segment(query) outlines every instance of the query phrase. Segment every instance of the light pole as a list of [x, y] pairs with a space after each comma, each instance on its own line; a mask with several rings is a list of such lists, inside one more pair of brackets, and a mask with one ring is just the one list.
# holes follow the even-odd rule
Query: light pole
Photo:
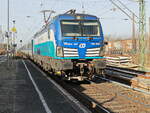
[[8, 37], [8, 51], [9, 49], [9, 37], [10, 33], [9, 28], [9, 12], [10, 14], [9, 9], [9, 0], [8, 1], [8, 5], [7, 9], [8, 13], [7, 12], [8, 16], [7, 20], [8, 19], [7, 21], [7, 25]]
[[13, 20], [13, 26], [11, 30], [12, 32], [12, 51], [13, 57], [15, 55], [16, 51], [16, 45], [17, 47], [16, 42], [16, 38], [17, 34], [16, 36], [17, 31], [15, 26], [15, 22], [17, 21]]
[[10, 36], [9, 29], [9, 0], [7, 0], [7, 63], [9, 67], [9, 34]]
[[149, 38], [148, 45], [148, 49], [149, 51], [148, 52], [150, 53], [150, 16], [149, 18]]

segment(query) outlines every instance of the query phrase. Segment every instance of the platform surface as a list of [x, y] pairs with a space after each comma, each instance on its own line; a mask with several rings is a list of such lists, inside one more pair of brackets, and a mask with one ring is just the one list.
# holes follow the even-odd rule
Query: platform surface
[[7, 61], [4, 55], [2, 59], [2, 57], [0, 57], [0, 113], [83, 113], [87, 112], [85, 109], [81, 108], [68, 99], [65, 95], [44, 76], [43, 75], [36, 67], [27, 60], [17, 59], [19, 60], [13, 60], [7, 64]]

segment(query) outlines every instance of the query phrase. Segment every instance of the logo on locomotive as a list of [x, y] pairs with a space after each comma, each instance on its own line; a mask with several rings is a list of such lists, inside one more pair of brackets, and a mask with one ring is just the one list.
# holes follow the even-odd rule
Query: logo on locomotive
[[81, 43], [79, 46], [79, 48], [85, 48], [86, 46], [86, 44], [85, 43]]

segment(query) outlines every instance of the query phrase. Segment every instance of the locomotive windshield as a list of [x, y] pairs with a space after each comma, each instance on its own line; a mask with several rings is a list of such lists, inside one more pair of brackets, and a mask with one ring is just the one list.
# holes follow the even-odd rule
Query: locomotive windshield
[[62, 32], [63, 36], [81, 36], [80, 26], [80, 22], [78, 21], [62, 21], [61, 26], [62, 24]]
[[82, 25], [83, 33], [82, 31], [83, 36], [100, 36], [99, 29], [99, 23], [96, 21], [83, 21]]
[[61, 23], [62, 35], [65, 37], [83, 37], [81, 36], [85, 37], [100, 36], [100, 26], [98, 21], [94, 20], [81, 20], [83, 21], [75, 20], [63, 20]]

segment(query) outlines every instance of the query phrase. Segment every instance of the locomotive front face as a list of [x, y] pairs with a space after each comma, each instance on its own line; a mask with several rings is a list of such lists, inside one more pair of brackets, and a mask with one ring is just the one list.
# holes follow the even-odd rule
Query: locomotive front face
[[101, 23], [97, 20], [87, 20], [83, 19], [85, 20], [61, 20], [60, 24], [61, 26], [61, 41], [60, 46], [57, 47], [57, 56], [66, 58], [75, 59], [93, 59], [100, 58], [102, 55], [103, 57], [102, 51], [103, 45], [104, 47], [103, 40], [104, 39], [103, 37], [102, 30], [100, 24]]
[[[79, 14], [74, 15], [70, 14], [61, 14], [63, 15], [56, 16], [51, 22], [48, 26], [46, 26], [39, 32], [35, 35], [34, 41], [34, 45], [33, 49], [36, 56], [35, 58], [38, 59], [39, 63], [43, 65], [43, 61], [47, 63], [43, 66], [47, 69], [47, 64], [50, 64], [49, 65], [48, 70], [50, 70], [65, 79], [70, 80], [72, 79], [83, 80], [87, 78], [93, 78], [91, 77], [95, 75], [95, 73], [100, 73], [103, 68], [105, 67], [105, 62], [101, 59], [105, 58], [103, 56], [104, 39], [102, 30], [101, 25], [97, 17], [91, 15]], [[41, 59], [43, 60], [41, 63]]]

